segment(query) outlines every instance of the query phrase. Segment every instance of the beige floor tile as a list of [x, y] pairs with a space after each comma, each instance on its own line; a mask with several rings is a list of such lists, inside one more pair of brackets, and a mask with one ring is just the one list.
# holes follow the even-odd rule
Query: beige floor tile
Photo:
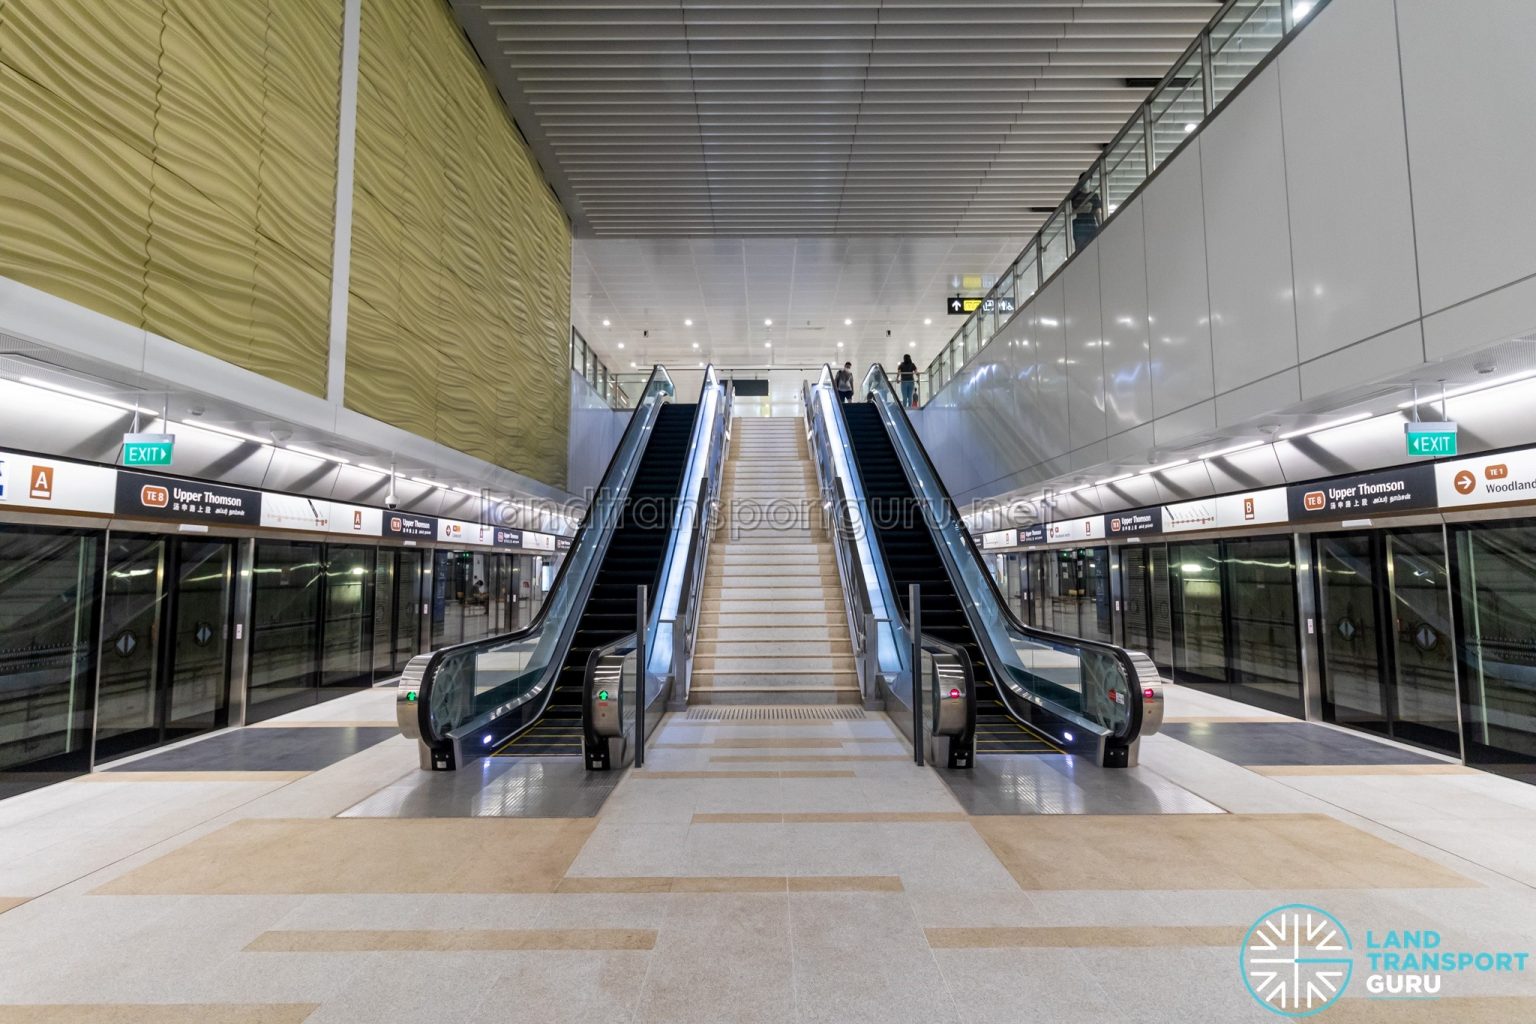
[[957, 949], [1006, 948], [1037, 948], [1207, 946], [1237, 948], [1243, 940], [1247, 925], [1223, 926], [1167, 926], [1118, 927], [1114, 926], [1044, 927], [973, 927], [930, 928], [926, 930], [927, 941], [934, 948]]
[[317, 1004], [234, 1005], [228, 1004], [137, 1004], [0, 1005], [0, 1024], [302, 1024], [316, 1011]]
[[273, 820], [241, 820], [102, 885], [95, 891], [107, 894], [171, 894], [519, 892], [553, 892], [597, 824], [589, 819], [373, 819]]
[[1146, 888], [1148, 879], [1130, 865], [1156, 864], [1157, 886], [1164, 889], [1235, 889], [1426, 888], [1476, 886], [1476, 882], [1390, 843], [1325, 815], [1227, 815], [1099, 816], [1043, 815], [1026, 818], [996, 817], [972, 818], [972, 825], [1025, 890], [1105, 890]]
[[654, 947], [656, 932], [650, 929], [620, 929], [570, 928], [566, 929], [342, 930], [292, 930], [264, 932], [245, 947], [247, 952], [287, 952], [310, 953], [343, 952], [406, 952], [649, 950]]
[[0, 915], [29, 901], [30, 897], [0, 897]]

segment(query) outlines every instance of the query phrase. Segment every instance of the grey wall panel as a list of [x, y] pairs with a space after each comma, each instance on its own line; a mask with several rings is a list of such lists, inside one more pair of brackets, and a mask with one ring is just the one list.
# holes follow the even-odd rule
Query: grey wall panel
[[1397, 0], [1404, 98], [1424, 311], [1428, 313], [1536, 273], [1536, 191], [1530, 186], [1536, 161], [1536, 131], [1532, 130], [1531, 98], [1536, 95], [1536, 63], [1531, 57], [1532, 40], [1536, 38], [1536, 5], [1526, 0], [1481, 0], [1471, 6], [1435, 0]]
[[1248, 422], [1265, 411], [1281, 409], [1300, 401], [1300, 378], [1297, 368], [1290, 368], [1220, 395], [1216, 398], [1217, 422], [1219, 429]]
[[1150, 367], [1153, 403], [1159, 417], [1213, 397], [1214, 384], [1204, 215], [1199, 148], [1203, 140], [1197, 137], [1173, 163], [1166, 165], [1135, 203], [1144, 209], [1148, 311], [1151, 344]]
[[1300, 359], [1311, 359], [1405, 323], [1420, 316], [1400, 78], [1395, 47], [1384, 44], [1396, 34], [1392, 0], [1353, 0], [1328, 5], [1278, 60], [1283, 114], [1286, 180], [1295, 277], [1297, 329]]
[[1111, 462], [1127, 461], [1139, 464], [1146, 458], [1149, 451], [1155, 447], [1155, 429], [1153, 423], [1149, 422], [1113, 435], [1108, 438], [1108, 457]]
[[1031, 306], [1032, 322], [1029, 329], [1034, 333], [1038, 372], [1037, 404], [1043, 447], [1049, 459], [1069, 453], [1067, 378], [1065, 361], [1067, 357], [1066, 338], [1063, 323], [1065, 317], [1063, 277], [1059, 276], [1044, 288]]
[[1278, 67], [1272, 64], [1255, 78], [1203, 132], [1201, 147], [1216, 389], [1218, 393], [1258, 380], [1297, 362], [1295, 322], [1281, 124]]
[[1100, 304], [1098, 253], [1099, 247], [1095, 246], [1070, 264], [1064, 273], [1066, 350], [1064, 364], [1067, 378], [1069, 442], [1074, 450], [1104, 439], [1106, 434], [1103, 337]]
[[1142, 213], [1144, 204], [1137, 203], [1106, 227], [1094, 243], [1099, 250], [1100, 293], [1107, 428], [1112, 435], [1145, 424], [1149, 427], [1154, 417], [1148, 359], [1147, 272]]
[[1216, 429], [1216, 405], [1214, 400], [1208, 400], [1182, 409], [1177, 412], [1158, 418], [1154, 423], [1154, 440], [1157, 445], [1166, 448], [1184, 443], [1191, 437], [1210, 433]]
[[1420, 322], [1415, 320], [1409, 324], [1354, 344], [1303, 364], [1300, 369], [1302, 400], [1331, 394], [1348, 388], [1367, 384], [1387, 373], [1397, 372], [1418, 365], [1423, 360], [1423, 334]]

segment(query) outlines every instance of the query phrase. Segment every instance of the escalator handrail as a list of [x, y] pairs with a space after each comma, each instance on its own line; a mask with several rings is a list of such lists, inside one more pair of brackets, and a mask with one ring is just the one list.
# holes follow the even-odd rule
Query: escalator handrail
[[[839, 555], [840, 574], [844, 576], [844, 595], [851, 603], [848, 616], [861, 622], [856, 631], [862, 635], [865, 618], [872, 616], [877, 628], [883, 621], [891, 628], [895, 674], [911, 677], [909, 628], [883, 559], [877, 555], [869, 525], [872, 521], [852, 448], [841, 402], [834, 397], [833, 372], [829, 364], [823, 364], [820, 379], [813, 385], [806, 381], [804, 391], [808, 416], [813, 415], [811, 434], [826, 447], [814, 453], [828, 459], [827, 475], [836, 489], [827, 488], [835, 523], [832, 540]], [[875, 644], [876, 670], [882, 670], [878, 635], [864, 640]], [[852, 580], [855, 589], [850, 595], [848, 580]], [[857, 523], [852, 520], [855, 513], [860, 517]]]
[[[540, 695], [554, 692], [549, 683], [560, 671], [583, 605], [601, 564], [627, 495], [647, 446], [644, 440], [654, 428], [660, 410], [676, 389], [663, 365], [655, 363], [633, 414], [608, 464], [542, 606], [527, 627], [503, 634], [441, 648], [412, 659], [401, 679], [397, 704], [401, 730], [434, 750], [451, 741], [454, 734], [474, 728], [489, 717], [495, 717]], [[525, 694], [504, 706], [485, 711], [447, 730], [437, 731], [432, 715], [434, 689], [440, 669], [449, 658], [473, 651], [488, 651], [540, 635], [563, 587], [577, 587], [577, 594], [561, 627], [562, 632], [539, 680]], [[595, 553], [588, 559], [580, 579], [570, 579], [573, 565], [586, 537], [594, 529], [600, 530]], [[610, 511], [602, 522], [593, 519], [602, 509]]]
[[[874, 362], [865, 376], [863, 394], [873, 395], [881, 384], [896, 414], [889, 413], [884, 403], [876, 407], [894, 423], [899, 416], [899, 424], [924, 464], [922, 468], [934, 482], [944, 507], [937, 511], [960, 527], [957, 531], [987, 584], [988, 595], [1005, 627], [1014, 633], [1047, 646], [1084, 649], [1114, 658], [1125, 678], [1129, 713], [1124, 729], [1116, 732], [1039, 695], [1021, 694], [1011, 685], [998, 688], [1006, 701], [1008, 690], [1072, 719], [1082, 720], [1084, 726], [1111, 735], [1128, 745], [1141, 735], [1155, 732], [1161, 721], [1161, 688], [1148, 679], [1146, 657], [1109, 643], [1053, 633], [1021, 622], [1008, 604], [968, 529], [964, 526], [949, 491], [892, 387], [881, 363]], [[974, 602], [979, 595], [970, 594], [963, 575], [953, 563], [948, 546], [935, 537], [935, 544], [954, 582], [970, 599], [961, 602], [974, 627], [980, 627], [974, 617]], [[913, 478], [916, 468], [909, 465], [900, 445], [892, 444], [917, 497], [919, 482]], [[989, 642], [982, 642], [981, 648], [991, 661], [1002, 661]], [[993, 671], [996, 681], [1011, 683], [1010, 673]], [[973, 628], [978, 640], [991, 639], [985, 629]], [[937, 533], [940, 520], [937, 516], [929, 521], [930, 530]], [[1148, 714], [1148, 701], [1156, 704], [1156, 714]], [[1155, 691], [1149, 699], [1146, 692], [1149, 688]]]
[[702, 590], [699, 583], [707, 550], [710, 505], [717, 495], [723, 463], [723, 442], [728, 433], [731, 408], [730, 394], [712, 363], [705, 368], [692, 432], [688, 459], [678, 488], [678, 505], [647, 624], [646, 708], [651, 704], [647, 686], [653, 674], [675, 674], [679, 667], [671, 662], [677, 643], [672, 634], [662, 643], [662, 624], [670, 623], [674, 632], [680, 622], [691, 635]]

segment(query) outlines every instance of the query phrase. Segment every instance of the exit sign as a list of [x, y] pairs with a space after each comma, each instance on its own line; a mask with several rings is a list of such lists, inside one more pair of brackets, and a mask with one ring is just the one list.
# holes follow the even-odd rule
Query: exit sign
[[1433, 457], [1457, 455], [1457, 424], [1453, 422], [1409, 422], [1405, 427], [1407, 442], [1407, 455], [1419, 457]]
[[163, 467], [172, 465], [174, 435], [164, 434], [130, 433], [123, 436], [122, 465], [130, 467]]

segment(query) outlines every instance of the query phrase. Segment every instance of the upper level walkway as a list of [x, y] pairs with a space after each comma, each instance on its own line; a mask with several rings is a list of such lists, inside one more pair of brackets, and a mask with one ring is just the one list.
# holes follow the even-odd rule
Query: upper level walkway
[[1536, 1018], [1536, 986], [1529, 972], [1447, 973], [1439, 1001], [1381, 1003], [1367, 998], [1366, 930], [1436, 929], [1446, 950], [1528, 950], [1536, 904], [1536, 789], [1400, 748], [1172, 687], [1166, 733], [1148, 738], [1139, 767], [1109, 772], [1060, 755], [984, 759], [971, 776], [918, 767], [885, 717], [855, 708], [775, 709], [772, 717], [742, 719], [738, 708], [703, 707], [670, 716], [652, 740], [645, 769], [600, 776], [535, 760], [488, 759], [455, 774], [419, 773], [409, 741], [370, 732], [388, 719], [393, 692], [379, 689], [0, 802], [0, 1021], [142, 1022], [509, 1021], [1212, 1021], [1272, 1020], [1246, 992], [1234, 954], [1250, 925], [1274, 906], [1307, 902], [1335, 915], [1355, 936], [1356, 980], [1325, 1021], [1509, 1022]]

